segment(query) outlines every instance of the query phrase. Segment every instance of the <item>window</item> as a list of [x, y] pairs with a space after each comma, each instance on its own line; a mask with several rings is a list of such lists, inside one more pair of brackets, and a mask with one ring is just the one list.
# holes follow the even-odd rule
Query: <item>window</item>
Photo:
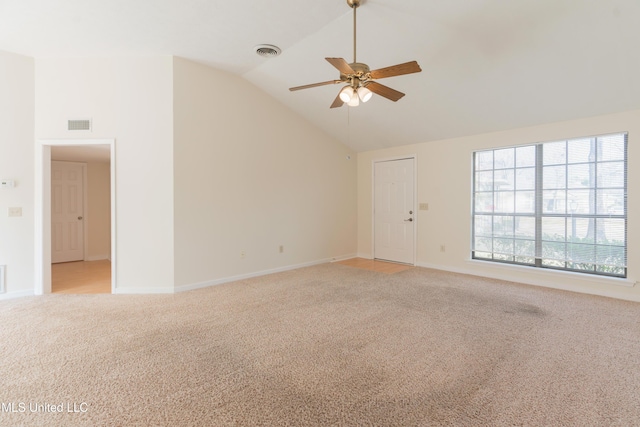
[[472, 258], [477, 259], [621, 277], [626, 277], [627, 173], [627, 133], [617, 134], [474, 152], [474, 177], [472, 233]]

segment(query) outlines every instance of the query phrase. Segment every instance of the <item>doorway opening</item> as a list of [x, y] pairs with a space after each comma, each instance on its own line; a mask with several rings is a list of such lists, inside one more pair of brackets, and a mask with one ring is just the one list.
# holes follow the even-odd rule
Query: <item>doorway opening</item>
[[75, 140], [38, 140], [36, 146], [36, 208], [34, 214], [36, 221], [35, 239], [36, 253], [35, 267], [36, 277], [34, 293], [38, 295], [52, 292], [71, 293], [115, 293], [116, 284], [115, 175], [115, 141], [111, 139], [97, 139]]

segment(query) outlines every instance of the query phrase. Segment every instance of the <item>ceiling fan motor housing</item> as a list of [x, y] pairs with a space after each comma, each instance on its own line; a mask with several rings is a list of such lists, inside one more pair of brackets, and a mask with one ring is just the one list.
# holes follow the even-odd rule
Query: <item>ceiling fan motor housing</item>
[[349, 65], [355, 73], [353, 74], [348, 74], [340, 73], [340, 79], [344, 81], [350, 81], [354, 77], [362, 81], [367, 81], [370, 77], [370, 69], [368, 65], [363, 63], [359, 63], [350, 63]]

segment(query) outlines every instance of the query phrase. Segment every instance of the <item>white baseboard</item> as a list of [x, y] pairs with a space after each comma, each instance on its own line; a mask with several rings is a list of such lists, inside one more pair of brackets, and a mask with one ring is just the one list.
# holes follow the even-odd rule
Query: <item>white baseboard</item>
[[358, 256], [358, 255], [354, 253], [355, 254], [351, 254], [333, 257], [331, 258], [331, 262], [337, 262], [355, 258], [359, 257]]
[[95, 261], [106, 260], [110, 259], [110, 255], [109, 254], [106, 254], [102, 255], [96, 255], [90, 256], [85, 259], [85, 261]]
[[371, 254], [358, 253], [356, 256], [356, 257], [366, 259], [373, 259], [373, 255]]
[[[594, 276], [571, 272], [543, 270], [539, 270], [528, 267], [513, 265], [502, 265], [490, 266], [499, 269], [509, 269], [504, 273], [496, 272], [478, 271], [472, 268], [462, 268], [422, 263], [416, 263], [416, 266], [450, 272], [507, 281], [568, 291], [631, 301], [640, 302], [640, 295], [617, 291], [616, 289], [633, 287], [638, 283], [632, 280], [620, 279], [603, 276]], [[611, 289], [595, 289], [585, 285], [596, 283], [610, 285]], [[527, 269], [527, 275], [536, 275], [537, 277], [526, 277], [517, 275], [519, 269]], [[563, 284], [563, 275], [565, 283], [568, 277], [578, 282], [583, 282], [583, 284]], [[483, 262], [475, 260], [468, 260], [469, 263]]]
[[164, 288], [156, 287], [123, 287], [121, 288], [117, 288], [114, 290], [114, 294], [123, 295], [148, 294], [173, 294], [174, 292], [173, 288], [169, 288], [163, 287]]
[[[179, 286], [174, 289], [176, 293], [209, 287], [237, 281], [255, 277], [263, 276], [276, 273], [327, 263], [335, 261], [342, 257], [333, 257], [331, 258], [323, 259], [304, 263], [286, 266], [239, 275], [197, 283]], [[345, 255], [344, 260], [354, 256]]]
[[455, 273], [466, 274], [484, 277], [490, 277], [488, 276], [483, 276], [477, 273], [467, 269], [456, 268], [438, 265], [420, 262], [416, 262], [415, 266], [418, 267], [426, 268], [444, 271]]
[[10, 292], [0, 294], [0, 301], [29, 296], [34, 296], [34, 292], [31, 288], [31, 290], [26, 290]]

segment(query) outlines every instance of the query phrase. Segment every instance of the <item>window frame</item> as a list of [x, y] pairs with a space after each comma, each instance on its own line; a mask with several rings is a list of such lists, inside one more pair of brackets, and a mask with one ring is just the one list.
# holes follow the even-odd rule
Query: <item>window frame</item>
[[[627, 278], [628, 270], [628, 178], [628, 132], [619, 132], [520, 145], [490, 148], [472, 151], [471, 260], [492, 262], [618, 278]], [[544, 148], [564, 142], [564, 160], [556, 165], [564, 168], [564, 186], [555, 191], [565, 191], [563, 213], [545, 211], [545, 191], [551, 191], [544, 187], [544, 173], [556, 164], [544, 164]], [[599, 184], [598, 166], [614, 162], [623, 163], [622, 190], [622, 213], [616, 214], [599, 212], [598, 193], [606, 194], [606, 190], [620, 190], [619, 186], [606, 187]], [[517, 199], [518, 193], [531, 192], [527, 188], [519, 190], [516, 177], [519, 171], [531, 169], [531, 165], [518, 166], [517, 149], [532, 149], [535, 153], [533, 165], [535, 180], [533, 191], [534, 203], [533, 212], [518, 212]], [[611, 219], [623, 221], [624, 245], [598, 244], [597, 229], [599, 220]], [[496, 171], [505, 173], [512, 170], [513, 180], [511, 186], [503, 194], [513, 194], [513, 204], [511, 212], [496, 210], [498, 194], [502, 193], [497, 185]], [[623, 148], [622, 159], [599, 158], [599, 139], [622, 137]], [[595, 179], [584, 189], [570, 187], [569, 166], [587, 167]], [[593, 158], [583, 161], [571, 161], [569, 155], [571, 143], [578, 143], [582, 140], [589, 140], [595, 147]], [[564, 239], [556, 241], [543, 237], [543, 219], [560, 218], [564, 224]], [[569, 192], [580, 191], [589, 191], [589, 203], [586, 208], [593, 210], [586, 213], [578, 212], [573, 200], [569, 208]], [[534, 218], [534, 237], [521, 238], [516, 231], [516, 218]], [[623, 265], [598, 262], [599, 250], [607, 247], [609, 251], [620, 250]], [[589, 220], [589, 227], [593, 227], [592, 242], [582, 242], [575, 230], [577, 220]], [[501, 150], [514, 150], [510, 166], [496, 167], [496, 153]], [[503, 237], [496, 233], [496, 219], [512, 223], [513, 233]], [[565, 247], [559, 252], [564, 252], [562, 259], [544, 256], [544, 243], [551, 248], [555, 242], [558, 247]], [[479, 190], [482, 183], [479, 179], [480, 173], [492, 173], [490, 190]], [[491, 169], [479, 167], [478, 155], [491, 152]], [[490, 235], [477, 233], [479, 218], [490, 221]], [[530, 245], [532, 241], [534, 246], [533, 256], [518, 254], [517, 244]], [[478, 197], [488, 200], [488, 194], [491, 198], [490, 211], [478, 210]], [[578, 249], [592, 251], [590, 259], [583, 261], [571, 257], [579, 255]], [[512, 248], [501, 253], [495, 246], [508, 240], [512, 241]], [[488, 250], [480, 250], [479, 238], [492, 242]], [[573, 231], [570, 236], [568, 229], [570, 222]], [[570, 257], [569, 248], [577, 250]]]

